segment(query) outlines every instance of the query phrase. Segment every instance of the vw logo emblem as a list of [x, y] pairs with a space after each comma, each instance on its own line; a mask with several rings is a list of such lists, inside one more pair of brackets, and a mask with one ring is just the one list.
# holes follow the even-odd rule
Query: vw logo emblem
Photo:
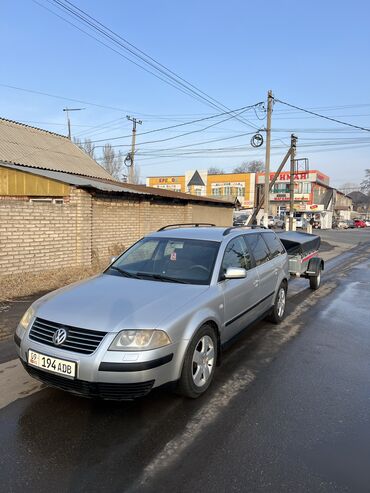
[[67, 337], [67, 332], [64, 328], [60, 328], [54, 333], [53, 338], [53, 343], [57, 346], [59, 346], [64, 343]]

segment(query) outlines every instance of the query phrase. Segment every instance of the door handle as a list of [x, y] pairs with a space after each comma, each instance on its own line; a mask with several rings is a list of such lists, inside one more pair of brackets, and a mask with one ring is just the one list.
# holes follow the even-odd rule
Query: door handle
[[276, 269], [278, 268], [274, 269], [274, 274], [277, 275], [278, 275], [278, 269]]
[[259, 285], [259, 280], [255, 280], [253, 283], [254, 287], [258, 287]]

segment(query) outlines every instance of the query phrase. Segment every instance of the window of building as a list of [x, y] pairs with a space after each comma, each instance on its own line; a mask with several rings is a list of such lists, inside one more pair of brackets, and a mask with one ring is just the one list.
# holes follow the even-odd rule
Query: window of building
[[46, 198], [38, 197], [36, 198], [31, 198], [29, 199], [30, 203], [53, 204], [60, 204], [58, 205], [64, 204], [64, 199], [62, 198]]
[[244, 236], [245, 241], [253, 255], [257, 266], [263, 264], [269, 260], [269, 250], [265, 242], [260, 234], [249, 234]]

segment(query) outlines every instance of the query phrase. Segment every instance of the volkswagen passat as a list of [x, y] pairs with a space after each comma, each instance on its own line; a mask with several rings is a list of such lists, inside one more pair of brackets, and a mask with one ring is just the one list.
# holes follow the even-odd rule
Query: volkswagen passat
[[177, 391], [189, 397], [195, 398], [204, 393], [211, 383], [223, 346], [251, 323], [267, 314], [274, 323], [279, 323], [284, 316], [288, 275], [288, 261], [286, 251], [274, 232], [260, 229], [205, 227], [167, 227], [140, 240], [118, 258], [101, 274], [50, 293], [36, 301], [25, 313], [16, 330], [15, 339], [21, 361], [29, 374], [47, 384], [84, 396], [123, 400], [143, 396], [153, 388], [170, 382], [176, 385]]

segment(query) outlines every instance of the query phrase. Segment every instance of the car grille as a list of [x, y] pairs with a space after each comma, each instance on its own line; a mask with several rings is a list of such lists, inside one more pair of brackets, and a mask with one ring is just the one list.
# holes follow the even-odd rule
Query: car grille
[[[64, 325], [48, 321], [40, 318], [36, 318], [30, 330], [29, 337], [32, 340], [49, 346], [56, 347], [82, 354], [92, 354], [97, 348], [107, 333], [93, 330], [78, 328]], [[62, 344], [58, 345], [54, 344], [53, 339], [54, 332], [63, 327], [67, 333], [67, 338]]]
[[90, 382], [76, 379], [72, 380], [58, 375], [52, 374], [31, 366], [22, 361], [23, 366], [31, 376], [51, 386], [76, 394], [86, 397], [95, 398], [99, 398], [109, 400], [131, 400], [135, 398], [142, 397], [151, 391], [155, 380], [137, 383], [116, 383]]

